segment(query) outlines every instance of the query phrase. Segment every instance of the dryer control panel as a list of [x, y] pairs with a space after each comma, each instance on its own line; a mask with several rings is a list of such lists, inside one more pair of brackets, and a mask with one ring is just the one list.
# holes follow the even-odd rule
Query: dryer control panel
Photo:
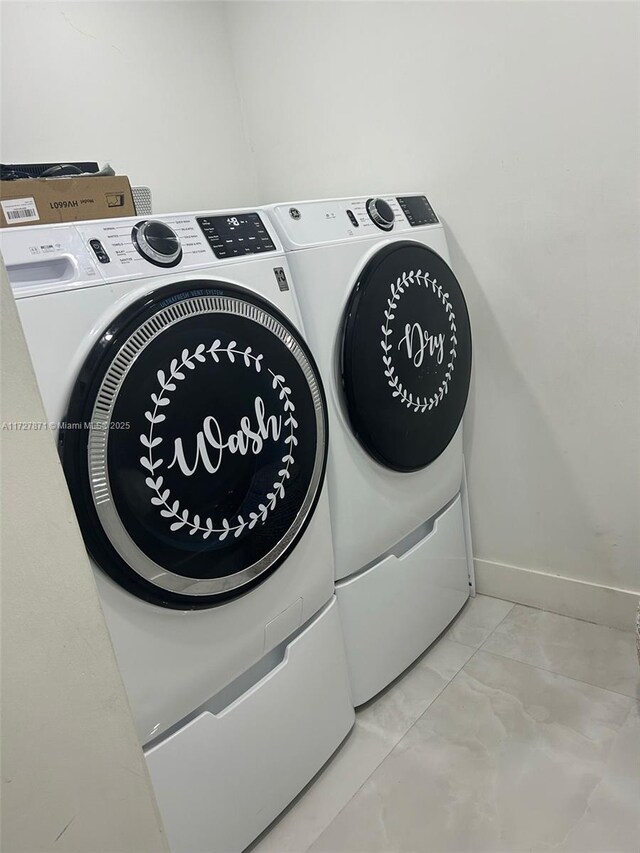
[[285, 248], [292, 249], [358, 238], [410, 232], [413, 228], [440, 225], [439, 221], [425, 194], [405, 194], [401, 195], [324, 200], [273, 205], [269, 210]]

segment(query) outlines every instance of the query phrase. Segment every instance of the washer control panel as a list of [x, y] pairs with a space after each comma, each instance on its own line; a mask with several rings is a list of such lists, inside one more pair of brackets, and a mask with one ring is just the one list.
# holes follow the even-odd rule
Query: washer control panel
[[440, 225], [439, 221], [427, 199], [423, 194], [408, 194], [395, 196], [373, 196], [360, 198], [313, 201], [274, 205], [269, 210], [285, 248], [289, 249], [363, 237], [382, 236], [381, 232], [389, 234], [406, 233], [417, 227]]
[[257, 211], [239, 211], [226, 213], [168, 215], [150, 219], [128, 218], [76, 223], [76, 226], [98, 263], [102, 277], [108, 280], [130, 276], [152, 275], [162, 269], [168, 272], [179, 272], [184, 269], [202, 267], [221, 261], [231, 261], [256, 254], [281, 251], [274, 236]]
[[182, 250], [180, 238], [170, 225], [160, 220], [143, 220], [134, 226], [131, 233], [133, 243], [140, 254], [152, 264], [162, 267], [171, 267], [176, 265], [180, 262], [182, 255]]
[[128, 275], [150, 275], [162, 268], [168, 271], [186, 266], [202, 265], [213, 260], [211, 252], [197, 227], [195, 217], [175, 215], [154, 219], [128, 218], [76, 223], [76, 227], [100, 264], [100, 272], [105, 279], [113, 279]]
[[217, 258], [236, 257], [276, 250], [275, 246], [260, 216], [257, 212], [197, 217], [197, 222]]
[[18, 229], [0, 228], [0, 246], [16, 298], [83, 287], [100, 283], [182, 274], [192, 270], [223, 267], [229, 264], [262, 260], [271, 266], [280, 291], [288, 290], [282, 255], [283, 249], [276, 230], [266, 214], [255, 211], [239, 210], [160, 215], [152, 218], [130, 217], [66, 223], [47, 226], [25, 226]]
[[390, 204], [383, 199], [379, 198], [372, 198], [367, 201], [366, 209], [371, 219], [382, 231], [390, 231], [394, 228], [395, 215], [394, 211]]
[[437, 224], [438, 220], [434, 212], [425, 195], [419, 196], [406, 196], [398, 197], [397, 200], [409, 224], [413, 227]]

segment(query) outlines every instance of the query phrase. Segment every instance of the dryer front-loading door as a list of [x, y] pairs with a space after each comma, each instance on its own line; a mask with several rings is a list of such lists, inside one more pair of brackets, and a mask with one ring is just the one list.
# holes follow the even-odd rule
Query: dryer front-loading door
[[366, 265], [354, 288], [345, 314], [341, 366], [346, 406], [354, 433], [367, 452], [385, 467], [402, 472], [415, 471], [427, 466], [443, 452], [456, 432], [466, 406], [471, 372], [471, 329], [463, 293], [451, 269], [438, 254], [419, 243], [401, 241], [387, 246], [375, 254]]
[[266, 301], [244, 290], [219, 282], [192, 281], [154, 291], [120, 315], [93, 349], [78, 378], [61, 435], [63, 465], [89, 551], [101, 568], [136, 596], [164, 606], [186, 608], [213, 606], [245, 592], [266, 578], [291, 552], [313, 514], [323, 481], [327, 449], [326, 407], [318, 373], [309, 351], [290, 322]]

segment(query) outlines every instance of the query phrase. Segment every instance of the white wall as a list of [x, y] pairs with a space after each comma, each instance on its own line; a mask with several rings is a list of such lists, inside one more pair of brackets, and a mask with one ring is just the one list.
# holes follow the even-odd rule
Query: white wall
[[[146, 766], [98, 598], [96, 584], [71, 503], [51, 431], [14, 429], [0, 429], [2, 468], [2, 802], [3, 808], [0, 846], [5, 853], [107, 853], [169, 853]], [[44, 423], [45, 413], [4, 267], [0, 261], [2, 423], [21, 422]]]
[[264, 201], [401, 190], [424, 190], [447, 224], [454, 263], [469, 301], [475, 337], [475, 377], [466, 429], [473, 528], [481, 588], [501, 594], [489, 581], [496, 564], [507, 564], [611, 587], [640, 589], [640, 517], [639, 182], [639, 5], [607, 3], [268, 3], [230, 3], [228, 11], [237, 73]]
[[152, 188], [155, 212], [234, 206], [255, 203], [255, 180], [240, 114], [225, 29], [224, 10], [220, 3], [147, 2], [3, 3], [0, 11], [2, 28], [1, 162], [48, 162], [64, 159], [110, 161], [117, 172], [128, 175], [133, 184], [146, 184]]

